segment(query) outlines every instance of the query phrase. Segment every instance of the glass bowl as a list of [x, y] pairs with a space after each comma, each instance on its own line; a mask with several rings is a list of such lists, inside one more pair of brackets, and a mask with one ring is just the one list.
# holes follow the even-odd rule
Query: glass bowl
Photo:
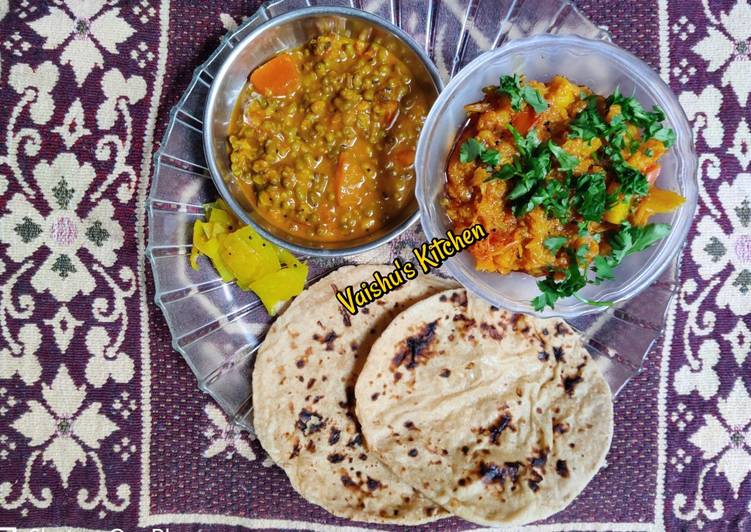
[[[662, 169], [656, 185], [681, 193], [687, 201], [673, 213], [653, 217], [654, 221], [671, 223], [673, 229], [666, 238], [645, 251], [628, 256], [615, 271], [615, 279], [598, 285], [589, 285], [579, 292], [582, 297], [595, 300], [611, 301], [615, 304], [630, 299], [654, 282], [683, 246], [696, 208], [697, 198], [697, 162], [690, 125], [677, 99], [670, 89], [648, 65], [633, 55], [605, 41], [587, 39], [575, 36], [540, 35], [511, 42], [500, 48], [482, 54], [464, 68], [444, 89], [428, 115], [416, 152], [416, 195], [420, 206], [422, 226], [428, 239], [445, 237], [451, 225], [440, 203], [446, 178], [446, 163], [456, 133], [466, 120], [464, 105], [483, 99], [482, 87], [497, 85], [501, 74], [523, 73], [530, 79], [549, 81], [556, 73], [592, 88], [595, 93], [609, 95], [618, 87], [624, 95], [633, 95], [648, 109], [657, 104], [665, 111], [667, 122], [676, 132], [676, 143], [661, 159]], [[467, 250], [448, 260], [446, 267], [459, 282], [494, 305], [515, 311], [539, 315], [572, 318], [602, 311], [603, 307], [591, 306], [573, 297], [559, 300], [554, 310], [535, 312], [530, 302], [539, 292], [536, 283], [538, 279], [523, 273], [504, 275], [476, 271], [474, 259]]]
[[337, 6], [318, 6], [295, 10], [270, 19], [256, 28], [235, 45], [213, 79], [206, 103], [203, 120], [203, 145], [210, 172], [219, 193], [243, 222], [250, 224], [266, 238], [294, 252], [317, 256], [345, 256], [360, 253], [382, 245], [399, 235], [418, 219], [417, 201], [412, 200], [393, 221], [371, 234], [357, 239], [329, 242], [320, 242], [291, 235], [260, 216], [236, 185], [237, 180], [232, 174], [227, 145], [227, 133], [231, 117], [239, 96], [247, 84], [249, 73], [280, 51], [298, 47], [322, 33], [331, 32], [357, 37], [366, 32], [370, 40], [378, 42], [398, 56], [408, 67], [418, 85], [434, 90], [434, 98], [444, 86], [436, 68], [424, 49], [400, 28], [379, 17], [360, 10]]

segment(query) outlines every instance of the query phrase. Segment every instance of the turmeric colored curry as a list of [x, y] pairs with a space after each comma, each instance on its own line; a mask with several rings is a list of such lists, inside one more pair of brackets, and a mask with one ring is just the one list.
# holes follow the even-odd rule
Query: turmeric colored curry
[[623, 96], [618, 90], [607, 99], [558, 75], [545, 84], [515, 75], [501, 77], [499, 86], [486, 87], [484, 100], [465, 106], [469, 118], [464, 128], [459, 132], [449, 158], [444, 203], [456, 231], [481, 223], [491, 236], [470, 248], [478, 270], [501, 273], [519, 272], [546, 277], [537, 283], [542, 293], [532, 301], [536, 310], [553, 307], [558, 299], [574, 295], [587, 284], [613, 279], [613, 270], [626, 255], [645, 249], [670, 232], [667, 224], [648, 223], [651, 215], [673, 211], [685, 200], [680, 195], [653, 185], [660, 171], [660, 158], [674, 141], [675, 133], [663, 124], [665, 117], [659, 107], [647, 112], [635, 98]]
[[416, 142], [427, 112], [436, 95], [433, 87], [426, 87], [416, 82], [408, 68], [396, 55], [375, 41], [325, 33], [309, 41], [304, 46], [281, 53], [253, 71], [247, 87], [240, 96], [229, 130], [229, 146], [232, 171], [248, 201], [270, 223], [293, 235], [320, 242], [353, 240], [375, 231], [401, 216], [414, 197], [414, 158]]

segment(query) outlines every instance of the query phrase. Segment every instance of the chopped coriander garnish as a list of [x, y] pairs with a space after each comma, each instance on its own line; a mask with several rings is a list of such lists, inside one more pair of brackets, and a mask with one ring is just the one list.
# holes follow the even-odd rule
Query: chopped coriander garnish
[[649, 190], [649, 184], [645, 175], [629, 165], [621, 159], [611, 156], [612, 162], [612, 166], [617, 176], [621, 192], [627, 195], [632, 194], [639, 196], [645, 196]]
[[[536, 283], [542, 293], [531, 301], [535, 311], [541, 311], [547, 306], [553, 309], [557, 300], [565, 297], [574, 296], [591, 305], [604, 306], [611, 303], [588, 300], [580, 297], [575, 293], [588, 284], [597, 284], [614, 278], [613, 270], [618, 266], [625, 257], [631, 254], [643, 251], [667, 235], [670, 231], [670, 225], [661, 223], [649, 224], [643, 227], [632, 226], [627, 222], [621, 225], [621, 229], [610, 237], [611, 253], [606, 256], [596, 256], [593, 261], [594, 279], [588, 280], [581, 269], [580, 262], [589, 250], [588, 246], [581, 246], [576, 252], [568, 247], [569, 259], [569, 265], [562, 280], [556, 280], [556, 271], [549, 272], [545, 279]], [[545, 244], [547, 248], [547, 238]]]
[[622, 225], [620, 230], [608, 239], [612, 249], [611, 254], [607, 256], [599, 256], [595, 258], [593, 270], [596, 275], [595, 284], [613, 278], [612, 270], [628, 255], [642, 251], [666, 236], [670, 231], [671, 225], [662, 223], [653, 223], [642, 227], [632, 226], [627, 222]]
[[591, 96], [587, 98], [587, 107], [576, 116], [570, 124], [569, 138], [581, 138], [586, 141], [590, 141], [597, 137], [603, 136], [608, 128], [608, 125], [601, 116], [597, 107], [597, 96]]
[[540, 187], [540, 194], [542, 198], [541, 205], [544, 207], [547, 214], [558, 219], [563, 223], [568, 223], [570, 219], [570, 188], [559, 181], [554, 179], [547, 180], [544, 187]]
[[469, 138], [460, 146], [460, 156], [459, 158], [461, 163], [468, 163], [474, 161], [485, 149], [484, 145], [474, 138]]
[[593, 284], [599, 284], [604, 281], [613, 279], [614, 277], [612, 272], [614, 268], [606, 256], [595, 256], [593, 263], [593, 270], [596, 276]]
[[644, 130], [645, 134], [645, 140], [653, 138], [662, 142], [668, 147], [672, 146], [675, 140], [675, 132], [661, 123], [666, 119], [664, 112], [659, 107], [655, 106], [651, 112], [646, 111], [638, 100], [634, 97], [624, 97], [620, 92], [618, 86], [608, 100], [609, 105], [619, 105], [624, 120], [631, 123]]
[[486, 148], [481, 142], [474, 138], [470, 138], [461, 145], [459, 158], [461, 163], [469, 163], [474, 161], [479, 158], [484, 164], [494, 167], [500, 164], [500, 153], [494, 149]]
[[611, 256], [616, 263], [620, 263], [627, 255], [643, 251], [669, 234], [671, 226], [665, 223], [654, 223], [646, 225], [642, 227], [629, 225], [628, 221], [622, 224], [620, 231], [611, 236], [609, 240], [612, 250]]
[[537, 90], [530, 86], [528, 84], [522, 88], [521, 96], [534, 109], [535, 113], [540, 113], [548, 108], [548, 104]]
[[558, 250], [566, 244], [568, 240], [566, 236], [553, 236], [547, 238], [543, 241], [544, 245], [553, 255], [557, 254]]
[[[540, 181], [545, 179], [550, 167], [550, 158], [548, 153], [540, 153], [538, 156], [528, 160], [528, 165], [524, 174], [522, 174], [516, 184], [506, 198], [512, 201], [517, 199], [532, 191], [533, 187]], [[526, 212], [516, 215], [520, 216]]]
[[507, 197], [511, 202], [516, 216], [522, 216], [540, 202], [527, 197], [539, 182], [545, 179], [550, 170], [550, 154], [544, 150], [539, 150], [540, 142], [534, 129], [529, 131], [526, 136], [522, 136], [510, 123], [508, 128], [514, 139], [519, 155], [511, 164], [505, 165], [491, 175], [489, 180], [496, 179], [507, 180], [513, 177], [518, 178]]
[[492, 167], [494, 167], [500, 164], [500, 154], [497, 150], [493, 149], [486, 149], [479, 155], [482, 162]]
[[587, 255], [590, 251], [589, 245], [587, 244], [583, 244], [576, 250], [576, 254], [577, 260], [583, 260]]
[[512, 108], [515, 112], [521, 110], [522, 101], [527, 102], [534, 110], [537, 114], [543, 111], [549, 107], [547, 103], [537, 90], [528, 85], [522, 86], [521, 78], [518, 74], [501, 76], [498, 90], [509, 97]]
[[508, 123], [507, 128], [512, 134], [514, 138], [516, 146], [522, 158], [527, 159], [531, 158], [535, 149], [539, 146], [540, 142], [535, 130], [531, 129], [526, 136], [522, 136], [518, 130], [512, 125]]
[[507, 197], [512, 203], [515, 216], [520, 217], [527, 213], [542, 202], [543, 197], [534, 193], [537, 186], [544, 183], [546, 177], [550, 170], [550, 153], [544, 150], [527, 159], [523, 163], [524, 172], [519, 177]]
[[555, 304], [559, 299], [571, 296], [586, 286], [587, 282], [586, 278], [580, 269], [575, 253], [570, 249], [568, 249], [569, 257], [569, 265], [562, 280], [556, 280], [556, 271], [551, 271], [543, 280], [536, 282], [541, 294], [533, 299], [531, 303], [536, 311], [542, 311], [547, 306], [554, 308]]
[[552, 141], [548, 141], [548, 148], [556, 158], [559, 164], [559, 169], [562, 171], [572, 171], [579, 165], [579, 159], [565, 151], [562, 147], [555, 145]]
[[510, 76], [506, 75], [501, 76], [498, 91], [508, 96], [513, 110], [518, 111], [521, 109], [522, 102], [521, 89], [521, 80], [518, 74], [514, 74]]
[[627, 123], [631, 123], [644, 129], [646, 138], [663, 138], [668, 141], [665, 146], [670, 146], [674, 131], [662, 127], [661, 122], [664, 118], [664, 113], [657, 108], [651, 112], [646, 112], [634, 97], [624, 98], [617, 90], [608, 100], [609, 105], [618, 105], [621, 113], [614, 116], [609, 125], [602, 117], [597, 107], [597, 99], [594, 95], [588, 99], [587, 107], [575, 117], [570, 126], [569, 138], [580, 138], [589, 141], [597, 137], [603, 138], [605, 144], [601, 150], [609, 161], [609, 165], [623, 193], [644, 196], [649, 191], [649, 185], [645, 175], [628, 164], [621, 151], [625, 149], [635, 153], [638, 143], [632, 142], [627, 143]]
[[485, 181], [491, 181], [495, 179], [504, 180], [508, 180], [512, 178], [522, 174], [523, 170], [520, 161], [517, 157], [512, 163], [502, 166], [499, 170], [492, 173]]
[[667, 147], [671, 147], [674, 143], [676, 138], [674, 130], [670, 129], [671, 128], [660, 127], [656, 129], [651, 127], [647, 129], [647, 133], [650, 137], [655, 139], [663, 143]]
[[540, 204], [545, 208], [546, 213], [557, 218], [566, 224], [570, 219], [570, 188], [568, 182], [563, 183], [555, 179], [546, 179], [551, 169], [551, 154], [556, 157], [561, 171], [569, 172], [580, 163], [577, 158], [572, 156], [560, 147], [550, 142], [541, 145], [535, 130], [530, 130], [524, 137], [511, 125], [507, 125], [513, 137], [519, 154], [511, 164], [505, 165], [491, 175], [488, 179], [508, 180], [514, 177], [518, 178], [507, 197], [511, 204], [515, 216], [520, 217], [526, 214]]
[[607, 206], [607, 198], [605, 180], [605, 174], [601, 172], [590, 173], [579, 176], [576, 181], [576, 190], [574, 196], [574, 205], [584, 220], [597, 222], [601, 220]]

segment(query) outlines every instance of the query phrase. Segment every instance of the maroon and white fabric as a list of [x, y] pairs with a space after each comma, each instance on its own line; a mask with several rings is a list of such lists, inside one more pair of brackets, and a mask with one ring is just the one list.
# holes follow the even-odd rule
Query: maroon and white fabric
[[[0, 527], [169, 528], [173, 530], [211, 526], [323, 530], [332, 527], [367, 527], [335, 518], [300, 498], [254, 440], [230, 427], [219, 407], [197, 390], [193, 374], [173, 349], [163, 317], [152, 302], [153, 288], [144, 255], [147, 238], [145, 210], [154, 153], [171, 109], [191, 78], [193, 69], [211, 53], [222, 35], [259, 7], [257, 1], [0, 0], [0, 363]], [[569, 508], [535, 530], [751, 530], [751, 233], [751, 6], [747, 0], [638, 0], [615, 3], [599, 0], [582, 0], [576, 3], [592, 21], [607, 27], [617, 43], [650, 63], [675, 90], [692, 124], [700, 157], [700, 205], [683, 257], [681, 288], [671, 307], [664, 340], [648, 355], [643, 373], [629, 383], [616, 402], [616, 435], [605, 468]], [[465, 529], [468, 523], [449, 518], [425, 527], [434, 530]]]

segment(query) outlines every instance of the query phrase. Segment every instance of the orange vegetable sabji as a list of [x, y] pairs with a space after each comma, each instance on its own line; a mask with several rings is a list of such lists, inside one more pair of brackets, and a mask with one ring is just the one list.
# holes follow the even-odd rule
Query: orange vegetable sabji
[[[622, 119], [620, 105], [608, 106], [606, 98], [593, 95], [588, 87], [575, 84], [560, 75], [545, 83], [506, 76], [513, 89], [504, 92], [503, 85], [486, 88], [484, 100], [465, 106], [469, 121], [457, 135], [447, 163], [447, 179], [443, 204], [456, 231], [480, 223], [490, 234], [489, 238], [471, 247], [477, 269], [505, 274], [516, 271], [538, 276], [550, 274], [560, 280], [573, 259], [585, 269], [597, 255], [610, 253], [608, 238], [626, 224], [643, 227], [653, 215], [673, 211], [684, 201], [680, 195], [653, 186], [660, 172], [659, 159], [666, 151], [665, 143], [655, 138], [645, 139], [645, 133], [633, 123], [626, 124], [623, 145], [620, 170], [627, 167], [641, 174], [640, 194], [625, 191], [607, 155], [614, 153], [605, 135], [573, 133], [580, 114], [589, 112], [591, 120], [599, 120], [603, 127]], [[547, 172], [527, 190], [519, 185], [525, 178], [521, 175], [533, 171], [532, 158], [548, 157], [550, 161]], [[534, 140], [535, 154], [526, 159], [519, 148]], [[577, 188], [587, 174], [598, 174], [586, 190]], [[599, 206], [585, 200], [594, 189], [602, 202]], [[665, 130], [659, 134], [668, 138], [672, 132]]]

